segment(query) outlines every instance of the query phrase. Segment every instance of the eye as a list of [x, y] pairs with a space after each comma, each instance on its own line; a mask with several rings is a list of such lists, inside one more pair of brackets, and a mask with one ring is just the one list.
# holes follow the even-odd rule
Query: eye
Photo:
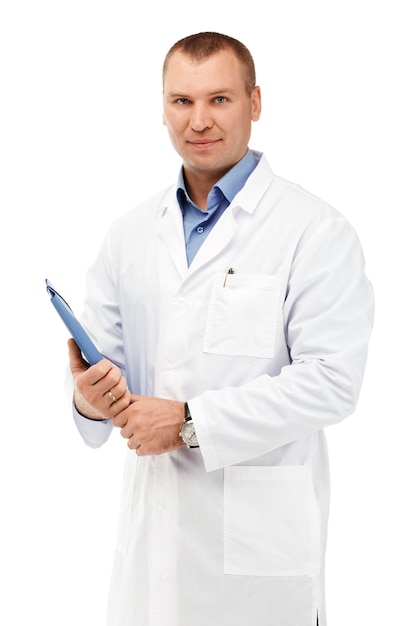
[[226, 102], [227, 102], [227, 98], [224, 96], [217, 96], [215, 99], [216, 103], [222, 104]]
[[181, 105], [184, 105], [189, 103], [189, 101], [188, 99], [184, 97], [181, 97], [177, 99], [176, 102], [177, 103]]

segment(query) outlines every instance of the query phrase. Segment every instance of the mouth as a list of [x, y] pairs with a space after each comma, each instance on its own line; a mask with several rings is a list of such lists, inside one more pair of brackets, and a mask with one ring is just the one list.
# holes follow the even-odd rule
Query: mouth
[[196, 141], [191, 140], [187, 142], [193, 147], [198, 150], [206, 150], [210, 148], [220, 142], [220, 140], [216, 139], [202, 139], [198, 140], [194, 140]]

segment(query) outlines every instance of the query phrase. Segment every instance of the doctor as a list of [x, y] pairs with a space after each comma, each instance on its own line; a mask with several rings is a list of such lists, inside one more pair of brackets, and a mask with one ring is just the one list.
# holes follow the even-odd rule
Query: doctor
[[183, 164], [176, 183], [114, 222], [87, 277], [84, 323], [106, 359], [88, 369], [73, 341], [69, 343], [76, 425], [88, 446], [101, 446], [116, 426], [128, 443], [120, 518], [109, 599], [108, 626], [306, 626], [325, 626], [324, 567], [329, 499], [329, 471], [324, 429], [353, 413], [361, 387], [373, 317], [373, 292], [365, 275], [361, 248], [353, 228], [337, 210], [272, 172], [264, 154], [248, 149], [252, 123], [261, 117], [261, 96], [250, 51], [237, 40], [215, 33], [200, 33], [177, 42], [168, 53], [163, 68], [163, 121]]

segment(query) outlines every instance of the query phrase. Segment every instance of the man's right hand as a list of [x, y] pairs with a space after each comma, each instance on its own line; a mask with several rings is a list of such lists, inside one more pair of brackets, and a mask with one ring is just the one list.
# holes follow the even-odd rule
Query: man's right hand
[[102, 360], [91, 366], [83, 359], [80, 351], [74, 340], [68, 340], [70, 367], [73, 376], [74, 392], [74, 403], [77, 410], [80, 414], [90, 419], [101, 420], [112, 418], [129, 406], [131, 397], [126, 381], [119, 368], [106, 359]]

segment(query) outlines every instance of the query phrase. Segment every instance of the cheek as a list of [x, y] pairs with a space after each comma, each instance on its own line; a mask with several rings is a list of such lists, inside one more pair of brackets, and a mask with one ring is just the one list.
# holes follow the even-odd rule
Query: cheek
[[167, 128], [171, 137], [179, 134], [183, 132], [184, 126], [183, 120], [179, 116], [175, 116], [169, 115], [171, 116], [164, 115], [164, 124]]
[[180, 140], [180, 135], [165, 119], [165, 126], [166, 126], [170, 142], [176, 150], [176, 151], [180, 150], [180, 146], [182, 142]]
[[241, 124], [231, 126], [229, 129], [229, 136], [232, 142], [238, 150], [243, 144], [247, 144], [249, 140], [251, 132], [251, 125], [247, 123], [243, 118], [240, 123]]

